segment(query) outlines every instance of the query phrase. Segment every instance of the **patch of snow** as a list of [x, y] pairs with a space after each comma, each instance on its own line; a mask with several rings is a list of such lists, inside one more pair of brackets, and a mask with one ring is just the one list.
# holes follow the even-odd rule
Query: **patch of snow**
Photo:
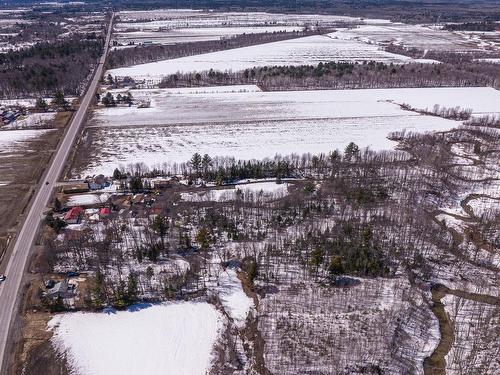
[[78, 194], [69, 196], [66, 206], [70, 207], [84, 205], [91, 205], [105, 203], [109, 199], [110, 195], [106, 193], [102, 194]]
[[180, 302], [151, 305], [135, 305], [124, 311], [108, 310], [108, 313], [85, 313], [81, 312], [56, 315], [49, 323], [49, 329], [53, 330], [52, 344], [60, 355], [66, 354], [73, 374], [82, 375], [97, 375], [120, 374], [124, 375], [151, 374], [168, 374], [183, 375], [206, 374], [210, 367], [212, 349], [223, 324], [223, 316], [209, 303]]
[[236, 271], [232, 268], [228, 268], [219, 274], [218, 281], [218, 285], [214, 288], [218, 295], [225, 310], [232, 319], [237, 327], [241, 328], [245, 326], [247, 317], [250, 311], [254, 306], [253, 300], [247, 296], [242, 287], [241, 281], [238, 279]]

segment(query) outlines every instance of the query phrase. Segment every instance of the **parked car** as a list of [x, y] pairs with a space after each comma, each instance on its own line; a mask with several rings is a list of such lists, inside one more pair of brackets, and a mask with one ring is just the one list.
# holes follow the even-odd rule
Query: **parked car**
[[0, 282], [3, 282], [6, 278], [6, 276], [4, 275], [0, 275]]

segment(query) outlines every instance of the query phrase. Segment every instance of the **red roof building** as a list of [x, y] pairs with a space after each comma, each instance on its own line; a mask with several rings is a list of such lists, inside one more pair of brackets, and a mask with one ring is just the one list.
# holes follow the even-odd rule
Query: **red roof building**
[[106, 207], [104, 207], [100, 209], [99, 214], [102, 216], [107, 216], [111, 213], [110, 208]]
[[83, 208], [79, 206], [71, 208], [68, 212], [66, 212], [64, 216], [64, 220], [69, 224], [77, 224], [80, 220], [81, 216], [83, 212]]

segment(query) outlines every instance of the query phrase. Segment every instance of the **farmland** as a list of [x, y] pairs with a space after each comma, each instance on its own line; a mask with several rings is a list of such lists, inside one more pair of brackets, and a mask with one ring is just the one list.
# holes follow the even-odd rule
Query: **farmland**
[[161, 169], [163, 164], [186, 163], [194, 152], [207, 153], [213, 157], [230, 157], [244, 160], [270, 158], [277, 154], [284, 155], [323, 152], [342, 149], [351, 141], [374, 150], [388, 150], [396, 145], [386, 138], [391, 132], [405, 129], [410, 132], [444, 131], [456, 126], [456, 122], [436, 117], [421, 116], [417, 113], [402, 110], [398, 104], [407, 103], [420, 109], [430, 108], [437, 104], [446, 107], [457, 106], [473, 108], [475, 115], [497, 114], [500, 96], [496, 90], [483, 88], [356, 90], [308, 91], [306, 96], [301, 92], [259, 92], [258, 88], [247, 86], [225, 88], [197, 89], [130, 90], [132, 96], [139, 100], [148, 98], [152, 107], [141, 109], [130, 107], [102, 108], [96, 111], [82, 138], [80, 155], [92, 155], [91, 159], [78, 156], [74, 175], [111, 174], [115, 168], [127, 168], [139, 161], [150, 169], [157, 168]]
[[332, 35], [323, 35], [300, 38], [288, 41], [275, 42], [261, 45], [210, 53], [197, 56], [192, 56], [123, 68], [113, 69], [108, 72], [113, 76], [120, 77], [131, 77], [135, 79], [145, 79], [152, 80], [172, 74], [199, 71], [215, 70], [220, 71], [236, 71], [259, 66], [293, 65], [314, 64], [330, 61], [351, 61], [355, 62], [374, 61], [401, 63], [413, 61], [413, 59], [383, 51], [378, 46], [352, 41], [333, 38]]
[[[33, 88], [8, 82], [3, 91], [0, 137], [0, 191], [3, 203], [17, 215], [4, 215], [5, 238], [15, 238], [18, 211], [26, 210], [37, 182], [46, 190], [39, 230], [28, 263], [20, 312], [15, 320], [12, 360], [7, 365], [12, 373], [93, 375], [153, 373], [229, 375], [386, 374], [454, 375], [499, 373], [500, 279], [500, 75], [498, 35], [494, 11], [476, 12], [462, 23], [447, 23], [416, 10], [390, 10], [381, 4], [388, 17], [378, 17], [382, 10], [363, 13], [364, 5], [348, 12], [331, 13], [331, 5], [292, 11], [298, 5], [247, 8], [237, 5], [223, 9], [155, 9], [146, 3], [134, 8], [116, 4], [112, 14], [105, 4], [68, 4], [51, 13], [52, 3], [8, 14], [21, 22], [4, 22], [5, 41], [28, 44], [8, 53], [5, 63], [23, 68], [22, 61], [36, 62], [50, 44], [62, 54], [49, 57], [80, 66], [70, 77], [64, 68], [46, 83], [30, 77]], [[71, 115], [79, 104], [78, 123], [72, 120], [70, 146], [59, 181], [39, 181]], [[89, 79], [103, 40], [103, 25], [109, 21], [106, 50], [85, 98], [68, 103], [62, 96], [78, 96]], [[52, 21], [46, 31], [47, 45], [24, 32], [23, 19], [36, 25], [44, 11]], [[454, 9], [442, 18], [462, 20], [464, 14]], [[415, 22], [399, 22], [413, 12]]]

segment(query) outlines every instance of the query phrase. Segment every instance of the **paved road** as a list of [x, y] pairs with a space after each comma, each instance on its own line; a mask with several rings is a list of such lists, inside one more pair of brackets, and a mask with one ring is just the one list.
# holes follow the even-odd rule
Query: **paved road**
[[5, 272], [7, 279], [0, 284], [0, 374], [2, 370], [2, 364], [8, 357], [5, 352], [9, 335], [9, 329], [13, 315], [16, 311], [16, 302], [19, 292], [23, 275], [32, 246], [44, 211], [49, 202], [54, 187], [65, 166], [68, 157], [86, 114], [95, 94], [101, 76], [102, 76], [104, 63], [107, 55], [111, 34], [113, 15], [109, 27], [103, 54], [95, 71], [94, 76], [82, 101], [69, 126], [49, 167], [44, 179], [40, 181], [40, 185], [15, 243]]

